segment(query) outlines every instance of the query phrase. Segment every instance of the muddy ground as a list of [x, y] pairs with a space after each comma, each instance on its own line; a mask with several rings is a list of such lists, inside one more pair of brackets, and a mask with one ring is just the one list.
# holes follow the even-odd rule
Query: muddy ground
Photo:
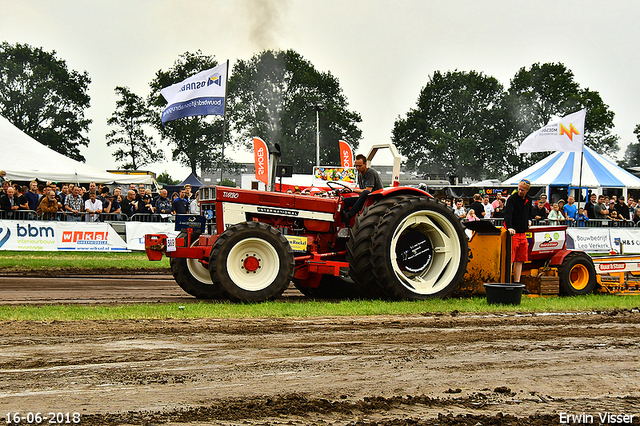
[[[0, 322], [0, 422], [6, 423], [7, 412], [80, 413], [81, 425], [205, 425], [537, 425], [574, 424], [601, 424], [599, 415], [633, 416], [634, 424], [640, 424], [640, 312], [636, 310], [597, 313], [537, 315], [478, 315], [447, 313], [441, 315], [265, 319], [227, 319], [113, 321], [56, 321]], [[185, 297], [178, 291], [169, 295], [166, 283], [158, 279], [158, 287], [146, 286], [144, 292], [159, 292], [158, 298]], [[111, 297], [119, 291], [125, 296], [126, 288], [107, 279], [101, 284], [92, 283]], [[42, 285], [21, 283], [21, 291], [41, 294], [50, 303], [56, 303]], [[0, 277], [4, 288], [11, 288], [11, 277]], [[63, 304], [74, 299], [66, 290]], [[38, 298], [31, 294], [29, 303], [39, 304]], [[78, 295], [79, 303], [86, 303], [86, 294]], [[99, 296], [89, 303], [101, 303]], [[581, 419], [565, 417], [584, 415]]]

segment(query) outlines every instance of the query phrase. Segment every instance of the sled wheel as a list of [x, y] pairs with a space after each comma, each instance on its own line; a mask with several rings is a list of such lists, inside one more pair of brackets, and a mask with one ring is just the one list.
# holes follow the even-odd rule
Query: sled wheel
[[347, 250], [347, 260], [349, 263], [349, 275], [354, 280], [355, 286], [361, 297], [371, 299], [389, 299], [382, 287], [378, 284], [373, 272], [372, 255], [371, 251], [372, 243], [371, 238], [380, 219], [392, 205], [393, 205], [401, 198], [389, 197], [380, 200], [371, 206], [365, 207], [362, 213], [356, 217], [354, 226], [350, 230], [350, 235], [346, 246]]
[[213, 246], [209, 263], [209, 271], [213, 282], [219, 285], [228, 292], [231, 300], [245, 302], [261, 302], [279, 297], [288, 286], [292, 278], [294, 267], [294, 259], [293, 252], [287, 240], [278, 229], [261, 222], [247, 222], [234, 225], [219, 235]]
[[590, 257], [584, 253], [578, 253], [574, 252], [566, 256], [559, 268], [560, 288], [562, 294], [569, 295], [582, 295], [592, 293], [596, 288], [596, 270]]
[[450, 296], [458, 286], [464, 276], [468, 259], [468, 241], [460, 221], [445, 207], [425, 197], [404, 197], [388, 209], [379, 222], [372, 237], [372, 264], [377, 281], [393, 298], [410, 300], [414, 299], [443, 298]]
[[[170, 258], [170, 264], [172, 273], [179, 286], [187, 293], [199, 299], [209, 299], [226, 298], [224, 289], [212, 282], [209, 270], [197, 259]], [[193, 232], [191, 247], [198, 246], [198, 240], [199, 234]], [[182, 233], [177, 237], [187, 239], [187, 233]]]

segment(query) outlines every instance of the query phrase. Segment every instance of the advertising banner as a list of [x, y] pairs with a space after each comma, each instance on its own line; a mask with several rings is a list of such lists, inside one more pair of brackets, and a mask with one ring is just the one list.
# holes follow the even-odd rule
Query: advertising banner
[[224, 115], [226, 87], [227, 62], [211, 69], [205, 70], [181, 82], [162, 89], [160, 93], [167, 101], [168, 105], [162, 113], [161, 120], [163, 124], [170, 121], [180, 118], [192, 116], [217, 115]]
[[97, 222], [92, 223], [76, 222], [56, 222], [58, 230], [58, 250], [73, 251], [126, 251], [126, 245], [122, 239], [113, 229], [110, 224]]
[[174, 230], [174, 223], [140, 222], [126, 222], [126, 246], [128, 250], [145, 251], [145, 234], [165, 234], [172, 237], [176, 237], [179, 233]]
[[353, 155], [353, 151], [350, 145], [346, 141], [339, 140], [339, 148], [342, 168], [350, 168], [354, 166]]
[[254, 154], [255, 172], [255, 179], [262, 182], [268, 186], [269, 184], [269, 151], [267, 146], [265, 142], [261, 139], [255, 136], [253, 139]]
[[610, 231], [611, 244], [614, 250], [615, 250], [619, 253], [630, 254], [640, 254], [640, 229], [636, 228], [612, 228]]
[[92, 251], [126, 251], [126, 246], [124, 242], [108, 223], [61, 222], [51, 221], [24, 221], [0, 220], [0, 250], [49, 251], [65, 250]]
[[609, 230], [608, 228], [567, 228], [567, 248], [570, 249], [581, 250], [589, 253], [608, 252], [612, 250]]

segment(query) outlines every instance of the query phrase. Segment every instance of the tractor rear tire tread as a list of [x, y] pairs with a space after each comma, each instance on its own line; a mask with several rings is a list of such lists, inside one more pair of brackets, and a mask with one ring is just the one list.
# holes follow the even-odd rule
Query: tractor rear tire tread
[[386, 212], [389, 208], [398, 202], [400, 198], [391, 196], [380, 200], [374, 204], [365, 208], [360, 216], [356, 216], [354, 227], [350, 229], [350, 236], [346, 246], [347, 250], [347, 258], [350, 265], [350, 276], [354, 281], [355, 287], [359, 292], [362, 297], [369, 299], [387, 299], [389, 298], [382, 286], [379, 285], [373, 273], [372, 252], [371, 250], [372, 244], [371, 238], [374, 233], [380, 219]]

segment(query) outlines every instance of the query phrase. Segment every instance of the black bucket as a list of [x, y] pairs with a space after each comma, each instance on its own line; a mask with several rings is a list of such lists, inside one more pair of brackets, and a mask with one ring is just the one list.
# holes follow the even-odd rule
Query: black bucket
[[525, 287], [525, 285], [517, 283], [486, 283], [484, 286], [486, 290], [486, 295], [488, 304], [520, 305], [521, 301], [522, 292]]

